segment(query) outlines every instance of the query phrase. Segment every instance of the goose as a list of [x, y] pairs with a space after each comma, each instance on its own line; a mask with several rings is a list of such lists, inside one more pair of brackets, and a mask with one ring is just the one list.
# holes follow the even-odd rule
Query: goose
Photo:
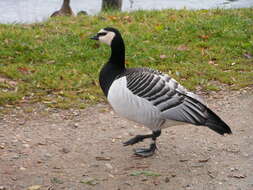
[[53, 13], [50, 17], [63, 16], [73, 16], [74, 14], [70, 6], [70, 0], [64, 0], [62, 5], [61, 9]]
[[229, 126], [207, 106], [199, 96], [189, 91], [168, 75], [156, 70], [149, 68], [126, 68], [125, 63], [125, 47], [124, 42], [120, 33], [117, 29], [111, 27], [107, 27], [102, 29], [94, 36], [90, 39], [97, 40], [110, 46], [111, 48], [111, 55], [108, 62], [102, 67], [99, 76], [99, 82], [103, 92], [114, 111], [120, 116], [148, 127], [153, 132], [150, 134], [142, 135], [138, 135], [123, 143], [124, 146], [133, 145], [148, 138], [152, 139], [149, 148], [140, 148], [134, 149], [134, 154], [138, 156], [145, 157], [152, 156], [157, 148], [156, 141], [161, 134], [161, 130], [170, 126], [181, 125], [186, 123], [196, 125], [200, 125], [205, 126], [222, 135], [227, 134], [231, 134], [232, 132]]

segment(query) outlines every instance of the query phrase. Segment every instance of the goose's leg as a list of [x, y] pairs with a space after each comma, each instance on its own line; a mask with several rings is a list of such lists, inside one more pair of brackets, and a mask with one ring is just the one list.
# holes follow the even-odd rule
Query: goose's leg
[[139, 156], [144, 157], [152, 156], [155, 152], [156, 148], [157, 150], [156, 142], [157, 136], [158, 138], [161, 134], [161, 130], [157, 130], [159, 131], [153, 131], [152, 136], [151, 134], [152, 138], [152, 143], [151, 143], [149, 148], [142, 148], [134, 149], [135, 155]]
[[153, 134], [149, 134], [147, 135], [138, 135], [133, 138], [132, 138], [129, 140], [123, 143], [124, 146], [133, 145], [137, 143], [142, 141], [147, 138], [153, 138]]

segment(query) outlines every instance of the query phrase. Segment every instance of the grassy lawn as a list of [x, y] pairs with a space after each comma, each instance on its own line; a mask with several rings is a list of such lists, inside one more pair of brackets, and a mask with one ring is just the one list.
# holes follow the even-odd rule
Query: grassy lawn
[[139, 67], [146, 66], [161, 70], [177, 79], [181, 83], [191, 90], [198, 88], [205, 90], [220, 90], [220, 85], [225, 84], [231, 89], [239, 89], [253, 84], [253, 9], [238, 9], [236, 10], [211, 10], [189, 11], [185, 10], [141, 11], [126, 13], [105, 13], [95, 16], [84, 16], [72, 18], [55, 18], [43, 23], [27, 25], [0, 25], [0, 105], [16, 105], [23, 102], [42, 102], [50, 106], [63, 108], [76, 107], [82, 107], [105, 100], [98, 84], [98, 73], [103, 64], [107, 61], [111, 50], [106, 46], [97, 44], [88, 38], [100, 29], [107, 26], [112, 26], [121, 30], [126, 46], [126, 59], [128, 67]]

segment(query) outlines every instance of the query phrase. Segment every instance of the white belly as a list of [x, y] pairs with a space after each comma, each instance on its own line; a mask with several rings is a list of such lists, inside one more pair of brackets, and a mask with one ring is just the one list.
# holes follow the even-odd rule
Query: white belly
[[127, 84], [126, 77], [123, 77], [113, 82], [109, 90], [107, 98], [112, 107], [117, 114], [128, 119], [144, 125], [148, 127], [152, 130], [160, 129], [161, 126], [164, 122], [164, 118], [163, 120], [160, 116], [160, 111], [148, 101], [146, 99], [139, 97], [135, 95], [127, 88]]

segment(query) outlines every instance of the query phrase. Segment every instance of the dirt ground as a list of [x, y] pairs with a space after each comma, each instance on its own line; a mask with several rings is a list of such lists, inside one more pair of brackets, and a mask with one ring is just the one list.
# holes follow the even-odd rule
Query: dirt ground
[[136, 124], [123, 119], [114, 114], [109, 106], [105, 104], [101, 104], [82, 110], [59, 110], [45, 107], [41, 105], [29, 105], [18, 107], [0, 118], [0, 190], [114, 190], [241, 190], [253, 190], [253, 91], [248, 92], [240, 92], [223, 95], [213, 95], [207, 101], [210, 107], [222, 117], [232, 127], [233, 135], [221, 136], [204, 127], [188, 125], [174, 127], [164, 130], [158, 141], [159, 150], [153, 157], [145, 158], [140, 158], [133, 156], [132, 148], [137, 147], [148, 146], [149, 140], [142, 143], [124, 148], [121, 143], [138, 134], [148, 134], [148, 130]]

